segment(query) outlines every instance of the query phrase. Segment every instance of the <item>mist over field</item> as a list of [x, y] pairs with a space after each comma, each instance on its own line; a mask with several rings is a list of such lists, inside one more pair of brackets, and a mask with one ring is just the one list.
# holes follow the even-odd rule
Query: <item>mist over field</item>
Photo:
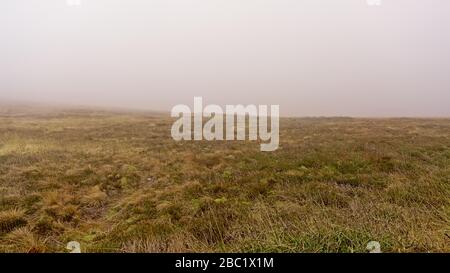
[[206, 103], [225, 104], [279, 104], [283, 116], [450, 116], [450, 87], [450, 18], [450, 2], [441, 0], [408, 0], [382, 1], [380, 6], [369, 6], [366, 0], [245, 0], [154, 0], [150, 1], [84, 0], [77, 6], [67, 5], [65, 0], [18, 0], [0, 2], [0, 99], [49, 103], [119, 107], [169, 111], [172, 106], [180, 103], [191, 104], [193, 96], [203, 96]]
[[[60, 253], [65, 252], [168, 253], [190, 253], [239, 253], [251, 256], [256, 253], [383, 252], [450, 253], [450, 2], [445, 0], [76, 0], [1, 0], [0, 5], [0, 253]], [[152, 260], [145, 257], [146, 265], [168, 262], [160, 256]], [[300, 263], [296, 256], [290, 256], [296, 269]]]

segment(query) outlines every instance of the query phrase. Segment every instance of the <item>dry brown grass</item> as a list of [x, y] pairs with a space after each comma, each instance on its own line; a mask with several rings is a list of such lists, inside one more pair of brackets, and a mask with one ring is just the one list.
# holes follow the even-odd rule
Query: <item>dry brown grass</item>
[[23, 226], [27, 224], [23, 210], [15, 209], [11, 209], [9, 210], [1, 211], [0, 214], [0, 232], [2, 233], [6, 233], [11, 231], [15, 229], [16, 228]]
[[340, 118], [290, 118], [281, 120], [280, 150], [270, 153], [260, 153], [258, 143], [245, 141], [225, 142], [174, 142], [170, 136], [171, 118], [143, 113], [120, 113], [80, 110], [58, 110], [39, 112], [0, 111], [0, 222], [0, 252], [64, 252], [66, 243], [75, 240], [81, 242], [83, 250], [94, 252], [214, 252], [222, 251], [277, 252], [363, 252], [368, 241], [380, 240], [384, 252], [450, 252], [450, 119], [362, 119]]

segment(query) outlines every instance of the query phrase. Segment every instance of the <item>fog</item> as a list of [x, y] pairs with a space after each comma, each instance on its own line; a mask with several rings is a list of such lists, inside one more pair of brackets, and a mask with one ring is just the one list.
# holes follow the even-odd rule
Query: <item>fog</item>
[[369, 6], [366, 0], [98, 0], [81, 0], [81, 5], [68, 5], [66, 0], [1, 0], [0, 5], [0, 100], [20, 100], [60, 104], [118, 107], [154, 110], [169, 110], [176, 104], [193, 105], [193, 96], [202, 96], [205, 104], [279, 104], [281, 116], [450, 116], [450, 0], [381, 0], [381, 6]]

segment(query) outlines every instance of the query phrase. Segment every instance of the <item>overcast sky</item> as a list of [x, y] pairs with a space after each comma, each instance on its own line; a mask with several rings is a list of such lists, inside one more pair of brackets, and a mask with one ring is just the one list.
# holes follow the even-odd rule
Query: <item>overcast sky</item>
[[203, 96], [205, 103], [226, 104], [279, 104], [281, 115], [314, 116], [320, 115], [371, 116], [450, 116], [450, 0], [382, 0], [381, 6], [369, 6], [366, 0], [83, 0], [79, 6], [68, 6], [66, 0], [0, 0], [0, 100], [21, 100], [88, 105], [130, 107], [153, 110], [170, 110], [173, 105], [182, 103], [192, 105], [194, 96]]

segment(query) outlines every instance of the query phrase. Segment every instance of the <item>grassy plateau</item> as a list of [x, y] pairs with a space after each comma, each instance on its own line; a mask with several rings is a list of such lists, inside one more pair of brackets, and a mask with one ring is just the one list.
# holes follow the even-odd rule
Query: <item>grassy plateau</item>
[[450, 252], [450, 119], [287, 118], [280, 119], [280, 148], [274, 152], [261, 152], [259, 143], [254, 141], [174, 141], [169, 134], [173, 121], [168, 115], [154, 113], [77, 109], [59, 109], [45, 110], [2, 106], [0, 110], [0, 252], [67, 252], [66, 246], [69, 241], [79, 241], [83, 252], [365, 252], [367, 243], [372, 240], [380, 242], [383, 252]]

